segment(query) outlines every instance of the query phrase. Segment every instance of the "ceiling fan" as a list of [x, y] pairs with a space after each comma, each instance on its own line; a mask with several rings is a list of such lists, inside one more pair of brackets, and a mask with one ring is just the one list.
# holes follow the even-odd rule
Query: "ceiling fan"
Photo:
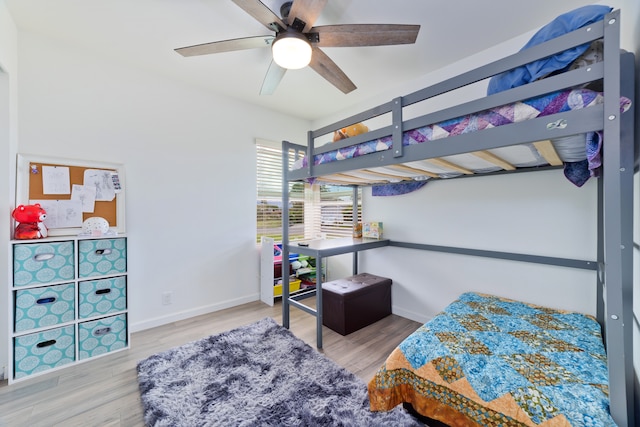
[[271, 47], [273, 57], [260, 91], [261, 95], [272, 94], [288, 69], [302, 68], [308, 65], [315, 71], [345, 94], [357, 89], [355, 85], [338, 66], [319, 48], [324, 47], [347, 47], [410, 44], [415, 43], [420, 27], [419, 25], [384, 24], [358, 24], [330, 25], [313, 27], [314, 23], [327, 3], [327, 0], [298, 0], [285, 2], [280, 8], [281, 18], [259, 0], [231, 0], [237, 5], [276, 34], [224, 40], [179, 48], [174, 50], [185, 57], [264, 47]]

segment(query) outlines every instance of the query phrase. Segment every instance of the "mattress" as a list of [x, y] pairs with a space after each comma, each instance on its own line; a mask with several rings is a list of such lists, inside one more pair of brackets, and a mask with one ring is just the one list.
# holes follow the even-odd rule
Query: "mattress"
[[606, 357], [599, 325], [593, 317], [578, 313], [556, 310], [490, 295], [470, 292], [463, 294], [439, 314], [408, 337], [393, 351], [368, 385], [372, 411], [386, 411], [402, 403], [409, 403], [420, 414], [450, 425], [485, 426], [616, 426], [609, 413], [608, 380]]
[[[592, 176], [600, 165], [601, 136], [592, 132], [588, 134], [580, 134], [551, 141], [551, 145], [526, 144], [485, 151], [407, 163], [403, 169], [392, 166], [349, 172], [349, 177], [364, 182], [383, 183], [410, 180], [427, 180], [431, 178], [446, 178], [467, 174], [484, 173], [513, 168], [549, 165], [557, 166], [568, 163], [582, 163], [588, 176]], [[403, 132], [402, 142], [403, 146], [413, 145], [479, 131], [563, 112], [580, 109], [603, 103], [604, 98], [602, 93], [585, 88], [576, 88], [556, 92], [524, 100]], [[393, 142], [391, 135], [315, 155], [313, 159], [314, 165], [318, 165], [352, 158], [391, 149]], [[579, 187], [585, 182], [584, 171], [580, 177], [566, 176]], [[631, 101], [623, 97], [620, 102], [621, 112], [630, 109]], [[306, 156], [293, 166], [294, 170], [309, 165]]]

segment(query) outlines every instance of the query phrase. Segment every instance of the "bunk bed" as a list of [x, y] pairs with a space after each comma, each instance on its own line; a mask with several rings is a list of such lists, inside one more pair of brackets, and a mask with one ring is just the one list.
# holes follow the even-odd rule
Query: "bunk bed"
[[[570, 329], [587, 334], [587, 338], [571, 338], [594, 348], [578, 350], [593, 357], [584, 370], [603, 373], [606, 381], [591, 379], [590, 387], [600, 390], [605, 396], [601, 409], [611, 414], [611, 425], [634, 426], [634, 402], [632, 349], [633, 249], [633, 179], [637, 151], [634, 136], [634, 55], [620, 50], [620, 11], [607, 9], [597, 18], [528, 46], [517, 53], [308, 133], [307, 146], [283, 141], [283, 263], [289, 252], [307, 252], [319, 259], [336, 254], [353, 253], [356, 274], [358, 251], [387, 246], [479, 256], [560, 266], [594, 271], [597, 293], [597, 323], [589, 323], [589, 316], [560, 312], [488, 295], [464, 294], [435, 318], [417, 331], [397, 348], [369, 384], [372, 410], [387, 410], [400, 403], [409, 403], [422, 415], [455, 425], [495, 425], [477, 421], [460, 407], [460, 401], [470, 397], [444, 381], [436, 381], [439, 394], [445, 397], [434, 405], [416, 401], [414, 397], [425, 393], [425, 384], [435, 384], [433, 378], [421, 377], [421, 368], [411, 360], [425, 360], [427, 346], [422, 349], [411, 342], [434, 340], [437, 323], [456, 318], [455, 308], [486, 297], [498, 311], [512, 305], [549, 317], [546, 321], [584, 326]], [[580, 187], [589, 177], [598, 177], [598, 237], [597, 260], [581, 260], [383, 240], [372, 243], [366, 239], [342, 239], [338, 242], [288, 242], [288, 190], [291, 182], [314, 182], [357, 186], [406, 187], [432, 180], [464, 176], [528, 172], [564, 167], [565, 176]], [[490, 79], [489, 88], [499, 78], [538, 62], [549, 62], [576, 48], [580, 48], [570, 65], [563, 63], [560, 69], [542, 76], [532, 73], [529, 81], [450, 108], [410, 118], [402, 117], [408, 107], [460, 88]], [[285, 277], [283, 301], [283, 325], [288, 328], [290, 307], [296, 307], [317, 316], [317, 346], [322, 348], [322, 281], [308, 294], [289, 296]], [[476, 414], [490, 412], [501, 420], [499, 425], [535, 425], [546, 420], [551, 425], [572, 425], [564, 415], [515, 417], [481, 405], [478, 390], [472, 390]], [[348, 125], [385, 116], [391, 116], [391, 123], [355, 137], [316, 146], [316, 141]], [[598, 43], [602, 48], [602, 61], [585, 64], [583, 55]], [[491, 122], [488, 118], [506, 110], [519, 119]], [[456, 357], [456, 363], [442, 369], [465, 371], [464, 357]], [[463, 165], [466, 155], [490, 164], [471, 167]], [[300, 301], [315, 295], [317, 308], [311, 309]], [[545, 107], [557, 103], [549, 95], [567, 100], [558, 110]], [[547, 350], [547, 341], [529, 347], [532, 357], [544, 354], [530, 350], [537, 345]], [[520, 114], [541, 102], [545, 105], [531, 114]], [[498, 377], [484, 378], [485, 382], [502, 383], [499, 369]], [[474, 317], [492, 318], [490, 313], [479, 311]], [[578, 158], [566, 153], [580, 151]], [[522, 162], [516, 157], [525, 152]], [[524, 321], [522, 316], [512, 322]]]

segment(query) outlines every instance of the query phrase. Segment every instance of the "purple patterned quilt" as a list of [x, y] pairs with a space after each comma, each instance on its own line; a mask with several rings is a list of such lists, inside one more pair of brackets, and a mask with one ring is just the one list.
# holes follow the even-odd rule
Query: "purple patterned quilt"
[[[425, 142], [468, 133], [518, 122], [562, 112], [580, 109], [602, 103], [604, 99], [602, 94], [588, 89], [573, 89], [560, 91], [498, 107], [411, 130], [403, 132], [403, 146], [418, 144]], [[315, 165], [346, 159], [390, 149], [393, 143], [392, 138], [388, 136], [313, 156]], [[629, 109], [631, 103], [629, 99], [622, 97], [620, 103], [623, 112]], [[303, 167], [309, 165], [306, 157], [303, 162]], [[590, 171], [599, 165], [589, 165]], [[588, 140], [585, 135], [585, 145]]]

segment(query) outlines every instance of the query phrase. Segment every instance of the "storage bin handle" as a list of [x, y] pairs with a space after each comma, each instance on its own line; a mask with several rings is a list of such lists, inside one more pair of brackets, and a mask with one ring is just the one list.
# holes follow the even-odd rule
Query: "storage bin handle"
[[56, 342], [56, 340], [46, 340], [48, 341], [44, 341], [37, 344], [36, 347], [41, 348], [47, 347], [55, 344]]
[[105, 328], [100, 328], [95, 330], [93, 333], [96, 336], [102, 336], [107, 334], [111, 332], [111, 327], [103, 327]]
[[56, 255], [53, 253], [41, 253], [33, 256], [33, 258], [35, 261], [42, 262], [52, 259]]
[[104, 249], [99, 249], [95, 250], [95, 254], [98, 255], [108, 255], [112, 253], [112, 250], [108, 248]]
[[107, 288], [108, 289], [100, 289], [95, 291], [95, 293], [96, 295], [107, 294], [111, 292], [111, 289]]
[[55, 302], [57, 298], [55, 297], [44, 297], [37, 300], [36, 303], [41, 305], [46, 304], [54, 303]]

